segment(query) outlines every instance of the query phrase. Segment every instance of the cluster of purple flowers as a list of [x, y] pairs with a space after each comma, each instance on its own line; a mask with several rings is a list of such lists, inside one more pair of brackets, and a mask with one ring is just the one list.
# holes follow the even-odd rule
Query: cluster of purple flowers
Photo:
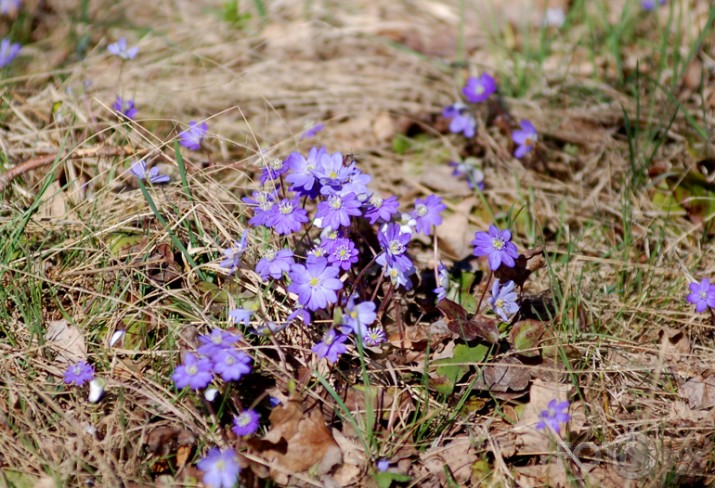
[[[442, 116], [450, 120], [449, 130], [453, 133], [462, 134], [468, 138], [472, 138], [476, 133], [477, 122], [472, 109], [462, 101], [458, 101], [444, 108]], [[462, 93], [468, 102], [472, 104], [478, 104], [486, 102], [497, 90], [496, 80], [487, 72], [478, 77], [470, 77], [462, 89]], [[521, 159], [533, 150], [538, 140], [538, 134], [532, 123], [528, 120], [521, 120], [520, 129], [512, 132], [512, 140], [516, 146], [514, 157]], [[456, 166], [459, 163], [449, 163], [456, 167], [453, 175], [458, 176], [467, 175], [469, 181], [473, 180], [467, 172], [468, 168]], [[473, 188], [473, 182], [469, 186]]]
[[704, 312], [709, 308], [715, 310], [715, 284], [711, 284], [708, 278], [703, 278], [700, 283], [694, 282], [689, 285], [690, 293], [686, 296], [687, 301], [695, 305], [698, 313]]
[[287, 290], [296, 295], [295, 313], [300, 313], [305, 323], [310, 323], [310, 314], [330, 307], [342, 309], [343, 322], [325, 332], [323, 339], [313, 349], [317, 356], [333, 362], [345, 351], [348, 335], [354, 332], [367, 346], [377, 346], [386, 339], [383, 330], [368, 328], [375, 320], [375, 305], [371, 302], [358, 303], [349, 291], [360, 259], [360, 249], [352, 237], [360, 225], [358, 220], [379, 226], [377, 237], [380, 248], [374, 261], [383, 268], [383, 274], [394, 285], [410, 289], [415, 268], [406, 252], [415, 231], [429, 236], [442, 221], [441, 214], [446, 208], [439, 197], [432, 195], [417, 199], [411, 213], [399, 215], [399, 201], [393, 196], [385, 197], [367, 187], [372, 177], [363, 173], [351, 157], [328, 152], [325, 147], [312, 147], [306, 155], [294, 151], [283, 161], [274, 159], [265, 163], [260, 178], [261, 188], [242, 200], [254, 211], [248, 223], [254, 227], [265, 227], [278, 236], [287, 236], [301, 232], [309, 236], [310, 227], [320, 229], [320, 236], [308, 242], [305, 259], [297, 257], [295, 249], [271, 247], [263, 251], [255, 269], [263, 281], [284, 280]]
[[215, 375], [219, 376], [225, 381], [236, 381], [251, 372], [251, 357], [247, 354], [234, 348], [234, 344], [240, 340], [241, 336], [219, 329], [213, 329], [210, 334], [199, 336], [200, 345], [195, 353], [185, 353], [182, 364], [176, 367], [171, 377], [177, 388], [181, 389], [187, 386], [194, 390], [206, 388], [212, 380]]
[[[515, 244], [511, 242], [511, 233], [508, 229], [500, 230], [492, 224], [487, 232], [475, 232], [475, 238], [472, 242], [474, 255], [481, 257], [486, 256], [491, 270], [495, 271], [503, 265], [510, 268], [515, 266], [519, 254]], [[511, 280], [502, 285], [497, 279], [493, 284], [490, 302], [495, 313], [505, 322], [509, 322], [514, 315], [519, 311], [515, 289], [516, 284]]]

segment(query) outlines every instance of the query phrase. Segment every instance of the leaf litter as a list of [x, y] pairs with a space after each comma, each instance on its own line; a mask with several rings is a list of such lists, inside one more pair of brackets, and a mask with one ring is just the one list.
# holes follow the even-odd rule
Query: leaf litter
[[[589, 58], [581, 47], [572, 53], [569, 73], [559, 70], [569, 46], [556, 41], [544, 59], [545, 76], [522, 97], [515, 96], [518, 87], [506, 87], [502, 122], [489, 127], [482, 118], [475, 141], [445, 149], [481, 160], [488, 184], [484, 194], [473, 199], [441, 164], [445, 150], [402, 122], [403, 117], [425, 123], [454, 97], [455, 86], [437, 62], [420, 62], [414, 53], [450, 53], [459, 16], [452, 5], [423, 2], [424, 9], [407, 13], [398, 5], [359, 8], [362, 18], [338, 8], [314, 26], [300, 12], [271, 10], [263, 33], [256, 24], [239, 33], [212, 19], [206, 40], [195, 39], [195, 26], [173, 25], [172, 44], [188, 51], [174, 52], [158, 37], [147, 36], [140, 43], [159, 61], [125, 66], [127, 77], [139, 76], [135, 91], [147, 116], [165, 120], [178, 114], [216, 114], [211, 129], [226, 138], [188, 164], [205, 170], [189, 176], [196, 201], [188, 204], [178, 191], [161, 189], [155, 199], [173, 226], [159, 226], [137, 197], [104, 178], [120, 162], [86, 157], [60, 172], [40, 210], [54, 222], [30, 221], [25, 246], [46, 245], [41, 268], [18, 272], [17, 261], [5, 266], [3, 280], [31, 277], [46, 269], [60, 292], [43, 305], [48, 356], [61, 366], [80, 360], [96, 361], [126, 395], [128, 419], [107, 417], [100, 423], [97, 446], [68, 443], [36, 465], [25, 464], [26, 452], [9, 450], [0, 465], [5, 477], [15, 464], [39, 477], [42, 464], [76, 484], [92, 480], [88, 474], [72, 474], [56, 460], [64, 458], [111, 473], [99, 459], [127, 467], [120, 477], [141, 479], [149, 471], [167, 483], [178, 469], [190, 484], [202, 476], [192, 465], [205, 440], [237, 449], [243, 470], [285, 484], [391, 485], [450, 486], [490, 482], [566, 486], [593, 481], [602, 486], [624, 486], [624, 467], [656, 477], [671, 469], [682, 480], [707, 481], [713, 419], [710, 324], [679, 303], [686, 278], [673, 269], [713, 271], [707, 157], [689, 124], [702, 122], [700, 113], [678, 117], [647, 175], [653, 188], [634, 189], [629, 206], [622, 205], [622, 184], [631, 176], [623, 108], [633, 115], [636, 101], [614, 81], [620, 68], [633, 75], [638, 57], [652, 63], [641, 46], [627, 46], [621, 68], [610, 51]], [[438, 251], [455, 264], [450, 280], [465, 286], [437, 308], [413, 303], [430, 281], [425, 277], [400, 300], [400, 310], [379, 311], [389, 342], [360, 352], [355, 346], [337, 366], [313, 365], [299, 351], [309, 345], [304, 332], [293, 324], [257, 348], [261, 370], [254, 384], [228, 394], [227, 402], [245, 405], [264, 398], [265, 384], [280, 383], [284, 394], [296, 380], [304, 390], [267, 412], [264, 433], [245, 442], [212, 429], [227, 413], [210, 410], [200, 398], [167, 390], [165, 376], [178, 348], [196, 345], [197, 336], [224, 320], [225, 303], [260, 301], [260, 312], [251, 325], [266, 325], [283, 315], [285, 294], [264, 289], [249, 272], [236, 285], [219, 278], [206, 294], [183, 271], [185, 258], [166, 235], [178, 231], [194, 256], [205, 254], [200, 268], [217, 270], [218, 243], [202, 231], [217, 224], [225, 235], [240, 235], [241, 227], [225, 210], [243, 212], [235, 201], [258, 176], [247, 163], [253, 149], [232, 149], [227, 138], [251, 139], [236, 127], [248, 120], [266, 147], [283, 142], [286, 123], [297, 130], [314, 109], [331, 122], [330, 143], [362, 154], [383, 191], [414, 197], [415, 168], [423, 185], [443, 193], [450, 207], [438, 232]], [[92, 77], [98, 99], [113, 95], [115, 78], [102, 55], [89, 53], [87, 73], [72, 73], [62, 91], [40, 92], [30, 100], [13, 91], [16, 115], [0, 128], [3, 153], [15, 164], [43, 150], [59, 151], [54, 134], [41, 128], [52, 96], [68, 99], [80, 76]], [[499, 268], [493, 277], [517, 283], [522, 311], [511, 324], [501, 324], [487, 307], [475, 310], [489, 287], [487, 260], [470, 260], [472, 232], [485, 228], [495, 211], [498, 219], [510, 222], [524, 249], [513, 268]], [[507, 2], [503, 11], [465, 24], [466, 47], [480, 69], [501, 69], [501, 83], [521, 67], [498, 49], [486, 50], [482, 23], [496, 19], [509, 52], [521, 53], [528, 41], [523, 25], [542, 26], [543, 8]], [[33, 350], [24, 325], [14, 335], [13, 353], [2, 361], [4, 397], [17, 433], [51, 423], [47, 400], [34, 396], [27, 383], [34, 372], [18, 365], [16, 349]], [[508, 157], [510, 122], [526, 116], [543, 128], [544, 144], [522, 163]], [[565, 447], [534, 427], [551, 400], [570, 401]], [[312, 375], [327, 376], [352, 415], [373, 415], [374, 443], [366, 449], [339, 402]], [[623, 1], [607, 6], [608, 24], [596, 24], [606, 37], [621, 19], [660, 26], [667, 9], [651, 17], [622, 15]], [[690, 107], [708, 58], [696, 53], [683, 79], [682, 106]], [[115, 353], [95, 347], [124, 321], [148, 325], [126, 333], [132, 347]], [[108, 399], [92, 408], [66, 392], [55, 400], [87, 422], [111, 408]], [[15, 197], [29, 208], [41, 171], [10, 183]], [[84, 193], [60, 186], [77, 169], [102, 183], [82, 185]], [[144, 449], [153, 457], [126, 454], [138, 431], [148, 432]], [[662, 444], [671, 451], [658, 466], [650, 466], [646, 449]], [[96, 276], [65, 281], [64, 266], [97, 271]], [[704, 2], [684, 2], [684, 12], [702, 23]], [[377, 32], [403, 47], [394, 52], [369, 40]], [[127, 125], [127, 137], [140, 146], [147, 136], [142, 127]], [[109, 122], [106, 112], [80, 107], [81, 118]], [[57, 373], [32, 356], [27, 363], [49, 379]], [[93, 197], [104, 203], [92, 220], [81, 222]], [[195, 93], [210, 80], [215, 89], [200, 100], [180, 93]], [[88, 251], [78, 259], [66, 254], [65, 232], [74, 248]], [[20, 450], [16, 432], [3, 431], [3, 442]], [[404, 154], [392, 153], [393, 137], [407, 139]], [[211, 218], [186, 224], [193, 210], [211, 213]], [[434, 260], [428, 239], [414, 254]], [[225, 109], [225, 100], [241, 106], [241, 117]], [[392, 462], [385, 472], [375, 468], [380, 455]], [[197, 56], [219, 62], [197, 66], [188, 61]], [[61, 425], [50, 430], [56, 440], [68, 436]], [[128, 14], [150, 7], [127, 1]], [[167, 62], [177, 66], [177, 78], [165, 76]], [[211, 187], [214, 177], [230, 190], [220, 193]], [[185, 18], [203, 18], [187, 4]], [[174, 168], [169, 150], [160, 166]], [[371, 383], [358, 388], [365, 367]], [[120, 283], [129, 291], [111, 301]], [[30, 70], [45, 62], [28, 56]], [[658, 117], [636, 121], [643, 130]], [[70, 309], [74, 326], [59, 318]], [[681, 460], [689, 449], [702, 459]], [[628, 218], [639, 230], [628, 235]], [[69, 12], [49, 10], [56, 20]], [[562, 4], [565, 16], [577, 5]], [[121, 319], [109, 311], [124, 307]], [[651, 135], [634, 135], [645, 144]], [[699, 52], [713, 51], [708, 41]], [[319, 65], [324, 77], [312, 77]]]

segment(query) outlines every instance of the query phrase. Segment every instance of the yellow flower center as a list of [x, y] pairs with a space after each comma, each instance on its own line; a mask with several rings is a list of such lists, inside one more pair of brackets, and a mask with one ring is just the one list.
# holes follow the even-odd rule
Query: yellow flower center
[[279, 209], [280, 213], [284, 215], [286, 215], [290, 214], [293, 210], [293, 205], [290, 203], [285, 203], [285, 202], [280, 204]]
[[315, 287], [319, 285], [319, 279], [315, 277], [314, 277], [309, 280], [309, 284], [311, 287]]
[[493, 239], [492, 240], [492, 247], [496, 250], [500, 251], [501, 250], [505, 247], [505, 241], [500, 238], [495, 238]]

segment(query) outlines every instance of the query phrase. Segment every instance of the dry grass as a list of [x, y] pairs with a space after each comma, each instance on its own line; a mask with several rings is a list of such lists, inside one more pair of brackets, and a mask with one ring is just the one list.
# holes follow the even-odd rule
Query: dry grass
[[[660, 42], [669, 17], [667, 9], [640, 19], [620, 47], [623, 84], [598, 2], [584, 9], [588, 18], [552, 35], [551, 50], [537, 60], [539, 33], [524, 14], [518, 24], [506, 23], [524, 8], [515, 0], [464, 12], [467, 69], [454, 64], [461, 18], [457, 2], [269, 2], [265, 20], [256, 13], [241, 29], [222, 19], [221, 6], [194, 2], [89, 2], [88, 23], [80, 22], [81, 4], [68, 1], [41, 8], [27, 1], [26, 10], [36, 12], [24, 55], [0, 84], [0, 154], [7, 170], [42, 155], [61, 155], [9, 182], [0, 212], [4, 311], [0, 318], [0, 470], [22, 487], [49, 478], [58, 486], [140, 486], [153, 483], [189, 483], [198, 476], [194, 463], [212, 444], [242, 445], [219, 425], [222, 418], [191, 393], [177, 393], [169, 378], [181, 352], [195, 344], [196, 335], [226, 321], [226, 308], [240, 304], [258, 307], [257, 323], [282, 320], [289, 310], [283, 289], [265, 289], [250, 265], [232, 280], [220, 274], [220, 252], [243, 232], [248, 217], [240, 199], [252, 190], [265, 157], [282, 157], [317, 144], [354, 155], [379, 189], [396, 194], [404, 203], [437, 189], [452, 213], [463, 212], [471, 233], [508, 216], [521, 251], [544, 245], [548, 265], [527, 282], [526, 295], [546, 294], [556, 307], [547, 327], [554, 330], [560, 351], [531, 367], [532, 377], [573, 387], [572, 450], [588, 441], [601, 448], [636, 433], [658, 454], [657, 463], [635, 481], [637, 486], [713, 482], [713, 408], [682, 392], [687, 379], [708, 377], [715, 362], [715, 318], [694, 312], [684, 297], [689, 281], [715, 277], [712, 128], [715, 124], [715, 45], [708, 35], [688, 64], [672, 70], [673, 52], [686, 59], [708, 19], [708, 2], [676, 0], [662, 70]], [[564, 447], [546, 442], [534, 453], [515, 427], [529, 396], [473, 392], [461, 383], [450, 398], [426, 393], [422, 349], [366, 355], [364, 368], [372, 379], [363, 391], [348, 387], [364, 380], [358, 359], [354, 369], [330, 370], [314, 361], [309, 350], [321, 327], [314, 330], [290, 330], [251, 349], [258, 372], [230, 393], [244, 407], [261, 404], [269, 394], [283, 398], [298, 385], [306, 406], [319, 405], [352, 469], [320, 477], [311, 472], [292, 472], [291, 484], [324, 485], [334, 482], [365, 486], [377, 457], [391, 457], [397, 470], [413, 477], [408, 486], [448, 486], [452, 475], [458, 484], [531, 485], [623, 485], [618, 457], [583, 451], [583, 467], [552, 457]], [[483, 120], [471, 147], [449, 133], [437, 114], [457, 97], [465, 76], [484, 71], [496, 73], [512, 120], [531, 118], [543, 138], [538, 155], [522, 162], [512, 158], [509, 137], [498, 125]], [[140, 154], [180, 181], [172, 144], [188, 120], [206, 120], [211, 130], [203, 152], [184, 153], [192, 200], [178, 183], [150, 190], [159, 209], [204, 272], [218, 277], [209, 285], [187, 266], [128, 173], [129, 161]], [[98, 404], [87, 403], [85, 390], [64, 387], [56, 349], [43, 339], [49, 321], [64, 319], [81, 331], [92, 363], [107, 381], [106, 397]], [[463, 183], [445, 179], [445, 162], [476, 151], [486, 175], [484, 197], [466, 208]], [[106, 45], [123, 36], [141, 49], [137, 60], [122, 64], [106, 52]], [[120, 119], [109, 109], [117, 93], [135, 99], [139, 114], [135, 122]], [[256, 485], [265, 458], [249, 449], [244, 460], [245, 483]], [[366, 419], [371, 389], [381, 392], [381, 428], [372, 433]], [[440, 234], [443, 256], [459, 259], [457, 236]], [[417, 344], [418, 331], [435, 317], [408, 316], [407, 333]], [[317, 379], [324, 374], [358, 424], [352, 426], [342, 406]], [[71, 156], [100, 147], [120, 148], [125, 156]], [[407, 153], [393, 151], [394, 138], [406, 132], [415, 137]], [[315, 140], [300, 140], [301, 132], [318, 121], [327, 125]], [[108, 348], [109, 337], [119, 328], [129, 331], [121, 348]], [[429, 242], [415, 253], [423, 267], [433, 265]], [[251, 264], [267, 237], [256, 236], [245, 261]], [[660, 197], [674, 194], [681, 206], [670, 212]], [[694, 463], [681, 465], [685, 452], [698, 453]], [[55, 102], [61, 102], [61, 121], [51, 115]], [[648, 167], [636, 183], [633, 165]], [[396, 337], [397, 326], [386, 318], [386, 331]], [[520, 89], [514, 80], [523, 75], [530, 81]], [[644, 77], [633, 82], [637, 60]], [[378, 440], [367, 448], [362, 443], [372, 435]], [[80, 60], [77, 45], [88, 49]]]

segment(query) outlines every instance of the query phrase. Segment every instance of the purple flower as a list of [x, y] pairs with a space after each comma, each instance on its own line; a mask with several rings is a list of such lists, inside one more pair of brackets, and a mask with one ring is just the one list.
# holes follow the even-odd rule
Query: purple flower
[[334, 194], [328, 197], [327, 201], [319, 202], [315, 216], [322, 219], [322, 225], [337, 229], [342, 226], [346, 227], [350, 226], [350, 216], [361, 216], [360, 208], [361, 204], [354, 193], [349, 193], [345, 195]]
[[505, 322], [509, 322], [512, 316], [519, 311], [519, 306], [516, 301], [517, 299], [517, 293], [513, 291], [516, 285], [513, 281], [509, 281], [501, 288], [498, 278], [493, 284], [492, 291], [492, 296], [489, 301], [497, 315]]
[[437, 281], [438, 287], [433, 290], [437, 295], [437, 301], [439, 302], [445, 298], [449, 287], [449, 273], [445, 265], [441, 262], [440, 262], [437, 269]]
[[117, 96], [112, 108], [120, 114], [128, 118], [133, 120], [137, 112], [135, 105], [133, 100], [123, 100], [121, 96]]
[[207, 125], [205, 122], [200, 124], [194, 121], [189, 121], [189, 128], [179, 134], [180, 139], [179, 144], [191, 150], [197, 151], [201, 149], [201, 144], [203, 139], [207, 133]]
[[126, 39], [122, 37], [115, 43], [108, 45], [108, 51], [112, 54], [119, 57], [124, 60], [131, 60], [135, 58], [138, 52], [138, 47], [127, 48]]
[[209, 335], [199, 335], [198, 340], [201, 345], [197, 348], [197, 352], [208, 357], [214, 356], [216, 354], [220, 351], [229, 348], [234, 343], [240, 340], [242, 337], [214, 327]]
[[569, 403], [568, 401], [558, 402], [555, 398], [549, 402], [546, 410], [542, 411], [539, 415], [540, 420], [537, 424], [535, 429], [540, 430], [549, 429], [558, 433], [563, 425], [569, 422], [570, 417], [568, 413]]
[[390, 223], [386, 225], [386, 230], [378, 232], [378, 240], [385, 254], [380, 255], [376, 260], [377, 263], [383, 266], [395, 267], [402, 271], [404, 271], [412, 266], [412, 262], [405, 254], [407, 246], [411, 239], [411, 234], [403, 233], [399, 224]]
[[307, 211], [299, 206], [299, 199], [296, 197], [291, 200], [287, 199], [282, 200], [272, 207], [266, 220], [265, 225], [272, 228], [280, 235], [286, 235], [297, 231], [302, 228], [302, 224], [306, 223], [309, 219], [307, 215]]
[[271, 211], [274, 205], [276, 198], [275, 192], [261, 191], [253, 192], [252, 197], [246, 197], [242, 198], [242, 201], [253, 208], [254, 212], [254, 216], [249, 220], [249, 224], [254, 226], [265, 225], [271, 215]]
[[528, 120], [522, 120], [520, 124], [522, 130], [517, 130], [512, 133], [512, 139], [518, 146], [514, 153], [515, 158], [521, 158], [533, 150], [538, 139], [538, 135], [536, 130], [532, 123]]
[[213, 359], [213, 371], [221, 376], [224, 381], [234, 381], [238, 380], [243, 376], [251, 372], [251, 357], [246, 353], [232, 349], [224, 349], [219, 351]]
[[240, 470], [240, 466], [238, 462], [238, 457], [233, 449], [221, 450], [217, 447], [210, 449], [206, 456], [197, 463], [197, 467], [204, 473], [202, 479], [207, 488], [233, 488], [237, 483]]
[[368, 328], [362, 337], [364, 344], [369, 347], [375, 347], [380, 345], [386, 341], [386, 333], [381, 329], [377, 327], [373, 328]]
[[69, 366], [65, 372], [63, 379], [65, 384], [72, 384], [79, 386], [94, 379], [94, 367], [85, 361], [81, 361], [77, 363]]
[[643, 9], [647, 11], [649, 11], [655, 9], [658, 5], [662, 6], [666, 4], [666, 0], [659, 0], [657, 5], [655, 0], [641, 0], [641, 4]]
[[147, 173], [147, 167], [145, 161], [139, 160], [134, 162], [130, 168], [130, 171], [137, 179], [142, 180], [147, 179], [154, 184], [162, 184], [170, 181], [170, 176], [159, 174], [159, 168], [155, 166], [153, 167]]
[[343, 283], [338, 279], [339, 269], [333, 266], [329, 266], [325, 258], [312, 258], [307, 261], [306, 266], [298, 264], [293, 265], [289, 274], [291, 281], [288, 290], [297, 294], [299, 303], [309, 310], [313, 311], [324, 308], [328, 305], [337, 302], [337, 291], [343, 289]]
[[254, 409], [248, 409], [243, 411], [237, 416], [234, 417], [232, 430], [237, 436], [242, 437], [249, 436], [255, 433], [259, 427], [260, 416]]
[[482, 191], [484, 190], [484, 174], [481, 170], [469, 163], [476, 158], [468, 158], [461, 162], [450, 161], [449, 165], [454, 168], [452, 175], [458, 178], [465, 177], [467, 181], [469, 188], [474, 189], [475, 187]]
[[330, 364], [337, 362], [338, 356], [344, 353], [348, 348], [343, 344], [347, 339], [347, 335], [339, 334], [333, 329], [329, 329], [324, 335], [321, 342], [317, 343], [311, 350], [320, 358], [326, 358]]
[[480, 103], [486, 101], [489, 97], [489, 96], [495, 92], [497, 87], [494, 78], [485, 72], [478, 78], [474, 77], [470, 77], [467, 81], [466, 85], [463, 87], [462, 92], [469, 102], [474, 103]]
[[18, 54], [21, 48], [20, 44], [16, 43], [11, 44], [9, 39], [5, 38], [0, 41], [0, 68], [3, 68], [9, 65], [15, 58]]
[[310, 312], [300, 307], [298, 307], [286, 317], [286, 322], [290, 323], [297, 318], [301, 319], [305, 325], [310, 325], [312, 321], [311, 318]]
[[459, 101], [443, 110], [443, 115], [445, 118], [452, 119], [449, 128], [450, 132], [457, 134], [462, 133], [468, 138], [474, 137], [476, 129], [476, 121], [472, 115], [469, 112], [464, 104]]
[[416, 270], [410, 261], [410, 266], [403, 270], [397, 267], [391, 266], [386, 266], [383, 271], [386, 276], [390, 278], [391, 282], [396, 286], [403, 286], [406, 290], [410, 290], [412, 287], [412, 283], [410, 276], [416, 273]]
[[375, 322], [377, 315], [375, 311], [376, 307], [375, 303], [368, 301], [355, 304], [354, 298], [352, 296], [348, 302], [347, 308], [342, 318], [343, 325], [348, 326], [352, 331], [361, 336], [365, 335], [367, 331], [367, 328]]
[[393, 215], [394, 215], [398, 212], [399, 204], [397, 197], [393, 196], [384, 199], [376, 193], [373, 193], [369, 199], [367, 208], [364, 215], [370, 222], [370, 224], [374, 224], [379, 221], [386, 223], [391, 221]]
[[319, 132], [323, 130], [325, 126], [324, 126], [323, 122], [318, 124], [310, 128], [303, 133], [300, 138], [305, 139], [313, 137]]
[[251, 316], [252, 316], [253, 312], [242, 308], [233, 308], [228, 312], [229, 317], [233, 322], [235, 324], [239, 324], [243, 323], [245, 327], [249, 326]]
[[221, 250], [225, 258], [220, 262], [220, 266], [229, 270], [229, 275], [233, 275], [240, 265], [241, 259], [247, 248], [247, 241], [248, 229], [245, 229], [242, 235], [240, 242], [234, 241], [234, 246]]
[[289, 272], [291, 265], [294, 265], [293, 252], [289, 249], [283, 249], [278, 251], [272, 250], [267, 251], [259, 261], [256, 266], [256, 271], [264, 281], [270, 277], [277, 280], [283, 277], [283, 273]]
[[426, 235], [430, 235], [432, 225], [437, 226], [441, 224], [443, 220], [440, 213], [446, 209], [446, 205], [442, 204], [442, 199], [434, 195], [430, 195], [423, 199], [416, 199], [415, 210], [410, 214], [416, 220], [416, 230]]
[[342, 269], [346, 271], [350, 269], [352, 265], [358, 262], [358, 257], [359, 253], [352, 241], [346, 238], [340, 238], [335, 240], [332, 250], [328, 256], [329, 263], [338, 265]]
[[380, 472], [384, 472], [388, 470], [390, 466], [390, 461], [386, 459], [381, 459], [377, 461], [376, 466], [378, 471]]
[[289, 170], [289, 168], [284, 161], [278, 158], [275, 158], [270, 161], [263, 167], [261, 175], [259, 180], [261, 185], [265, 185], [267, 181], [275, 182], [278, 178]]
[[205, 358], [198, 358], [195, 354], [189, 353], [184, 355], [184, 360], [182, 364], [176, 367], [171, 377], [178, 389], [182, 389], [187, 386], [194, 390], [205, 388], [211, 382], [212, 376], [212, 364], [210, 360]]
[[307, 196], [310, 198], [316, 198], [320, 190], [320, 184], [316, 176], [315, 171], [319, 164], [320, 159], [326, 152], [325, 147], [318, 148], [313, 146], [310, 150], [307, 158], [303, 157], [300, 153], [296, 152], [291, 153], [284, 163], [289, 168], [290, 172], [286, 177], [286, 181], [291, 184], [290, 189], [302, 196]]
[[315, 175], [323, 186], [320, 193], [327, 194], [336, 191], [345, 183], [349, 180], [352, 175], [353, 167], [344, 167], [342, 154], [338, 152], [331, 154], [323, 151], [319, 156], [317, 165], [314, 171]]
[[518, 251], [515, 245], [511, 242], [511, 232], [507, 230], [500, 231], [496, 226], [491, 225], [488, 232], [475, 232], [475, 238], [471, 243], [474, 247], [473, 254], [480, 257], [487, 255], [489, 264], [491, 270], [497, 270], [502, 263], [508, 267], [514, 267], [515, 263], [514, 259], [518, 258]]
[[0, 0], [0, 14], [13, 14], [20, 8], [21, 0]]
[[687, 295], [687, 301], [696, 305], [696, 310], [699, 314], [703, 312], [709, 307], [715, 309], [715, 284], [711, 284], [707, 278], [703, 278], [700, 283], [691, 283], [689, 286], [691, 293]]
[[351, 171], [350, 178], [343, 184], [338, 194], [343, 195], [350, 193], [354, 193], [359, 200], [363, 202], [367, 199], [370, 192], [367, 186], [371, 181], [372, 177], [362, 172], [353, 164], [350, 165]]

